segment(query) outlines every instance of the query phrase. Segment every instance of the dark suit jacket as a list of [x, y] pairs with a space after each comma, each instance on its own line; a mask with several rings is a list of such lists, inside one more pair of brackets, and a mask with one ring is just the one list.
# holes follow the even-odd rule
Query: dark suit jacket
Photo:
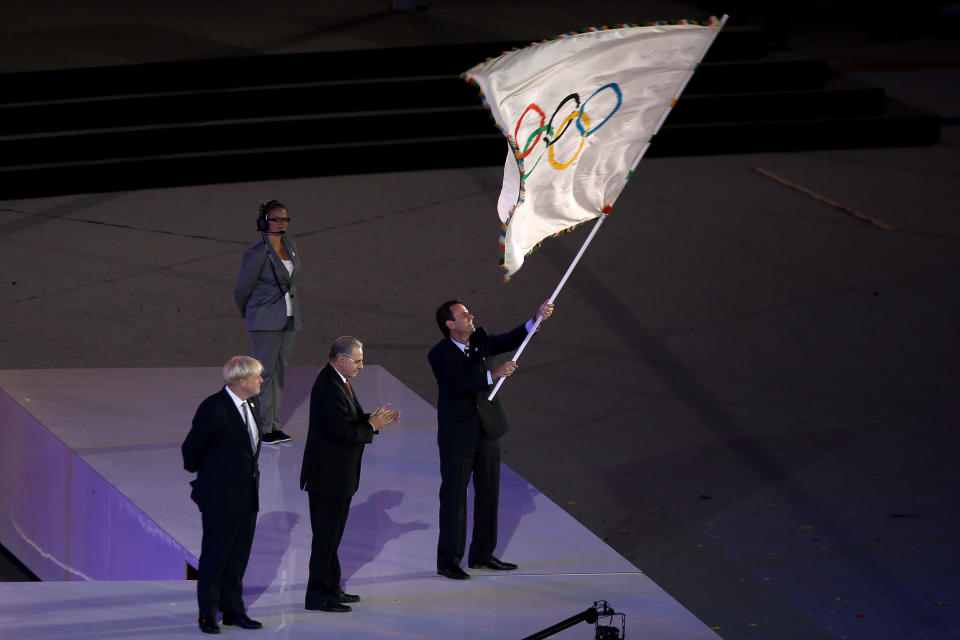
[[[450, 450], [475, 448], [478, 444], [482, 429], [478, 412], [478, 402], [485, 402], [489, 389], [487, 381], [485, 358], [518, 348], [527, 334], [524, 324], [507, 333], [489, 336], [482, 327], [477, 329], [470, 339], [471, 357], [467, 358], [449, 338], [445, 338], [432, 348], [427, 356], [438, 383], [438, 444], [440, 448]], [[499, 411], [505, 421], [499, 393], [492, 403]], [[489, 437], [497, 437], [506, 431], [507, 425], [503, 424], [500, 433], [485, 433]]]
[[362, 455], [365, 444], [372, 442], [374, 434], [373, 428], [368, 422], [369, 414], [363, 412], [358, 401], [350, 393], [334, 368], [328, 363], [318, 374], [311, 392], [308, 436], [305, 446], [300, 481], [301, 488], [311, 493], [331, 496], [352, 497], [358, 488]]
[[294, 239], [285, 234], [281, 240], [294, 265], [293, 275], [289, 274], [280, 257], [262, 237], [244, 252], [241, 267], [234, 290], [235, 302], [242, 316], [246, 321], [246, 330], [251, 331], [279, 331], [285, 329], [287, 322], [287, 314], [284, 294], [289, 290], [293, 307], [294, 325], [296, 330], [300, 330], [300, 305], [297, 293], [296, 282], [301, 272], [300, 260]]
[[[218, 393], [206, 398], [197, 409], [191, 428], [181, 447], [185, 470], [197, 473], [197, 477], [191, 484], [193, 488], [191, 496], [203, 512], [234, 514], [257, 512], [259, 508], [258, 493], [259, 479], [258, 458], [260, 447], [259, 442], [256, 451], [252, 449], [249, 431], [227, 390], [222, 388]], [[251, 418], [256, 422], [257, 410], [249, 401]]]

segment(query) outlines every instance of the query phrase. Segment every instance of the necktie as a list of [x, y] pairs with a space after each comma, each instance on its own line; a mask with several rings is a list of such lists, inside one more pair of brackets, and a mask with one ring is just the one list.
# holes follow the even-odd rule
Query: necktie
[[252, 449], [256, 451], [258, 439], [258, 435], [250, 423], [248, 411], [248, 405], [245, 400], [242, 404], [242, 410], [243, 418], [251, 440]]
[[345, 380], [345, 385], [351, 397], [355, 397], [354, 396], [351, 385], [348, 380]]

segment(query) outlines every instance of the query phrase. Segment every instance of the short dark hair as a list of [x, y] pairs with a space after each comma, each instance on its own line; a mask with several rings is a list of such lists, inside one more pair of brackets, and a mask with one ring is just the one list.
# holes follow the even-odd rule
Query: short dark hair
[[446, 322], [454, 320], [454, 317], [450, 307], [456, 304], [464, 304], [459, 299], [453, 299], [441, 304], [436, 311], [436, 321], [438, 326], [445, 337], [449, 338], [450, 334], [450, 329], [446, 326]]

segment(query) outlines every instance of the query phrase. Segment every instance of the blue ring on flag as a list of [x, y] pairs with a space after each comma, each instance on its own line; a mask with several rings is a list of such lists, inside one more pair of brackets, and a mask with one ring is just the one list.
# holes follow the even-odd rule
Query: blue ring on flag
[[[622, 93], [619, 87], [616, 83], [610, 83], [597, 89], [580, 107], [580, 113], [576, 121], [576, 125], [582, 136], [587, 136], [591, 135], [601, 128], [620, 107], [622, 103]], [[613, 90], [617, 97], [617, 104], [604, 120], [603, 120], [595, 127], [591, 127], [585, 131], [581, 121], [582, 116], [586, 111], [587, 106], [590, 101], [602, 91], [609, 88]]]

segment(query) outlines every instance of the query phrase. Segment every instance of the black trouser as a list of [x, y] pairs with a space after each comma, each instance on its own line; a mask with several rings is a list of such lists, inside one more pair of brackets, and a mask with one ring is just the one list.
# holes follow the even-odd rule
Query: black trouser
[[312, 535], [312, 544], [305, 604], [309, 607], [331, 600], [340, 589], [341, 569], [337, 553], [349, 512], [352, 496], [328, 496], [308, 492]]
[[497, 524], [499, 489], [500, 455], [498, 442], [482, 437], [476, 449], [460, 450], [440, 450], [441, 472], [439, 535], [437, 554], [437, 568], [461, 564], [465, 549], [466, 525], [466, 490], [472, 473], [475, 498], [474, 509], [474, 522], [468, 562], [474, 563], [489, 560], [495, 550], [497, 541]]
[[219, 610], [234, 616], [246, 612], [242, 598], [242, 579], [246, 569], [253, 541], [257, 516], [256, 512], [241, 514], [227, 514], [202, 512], [203, 531], [201, 553], [199, 558], [197, 592], [199, 616], [215, 616]]

